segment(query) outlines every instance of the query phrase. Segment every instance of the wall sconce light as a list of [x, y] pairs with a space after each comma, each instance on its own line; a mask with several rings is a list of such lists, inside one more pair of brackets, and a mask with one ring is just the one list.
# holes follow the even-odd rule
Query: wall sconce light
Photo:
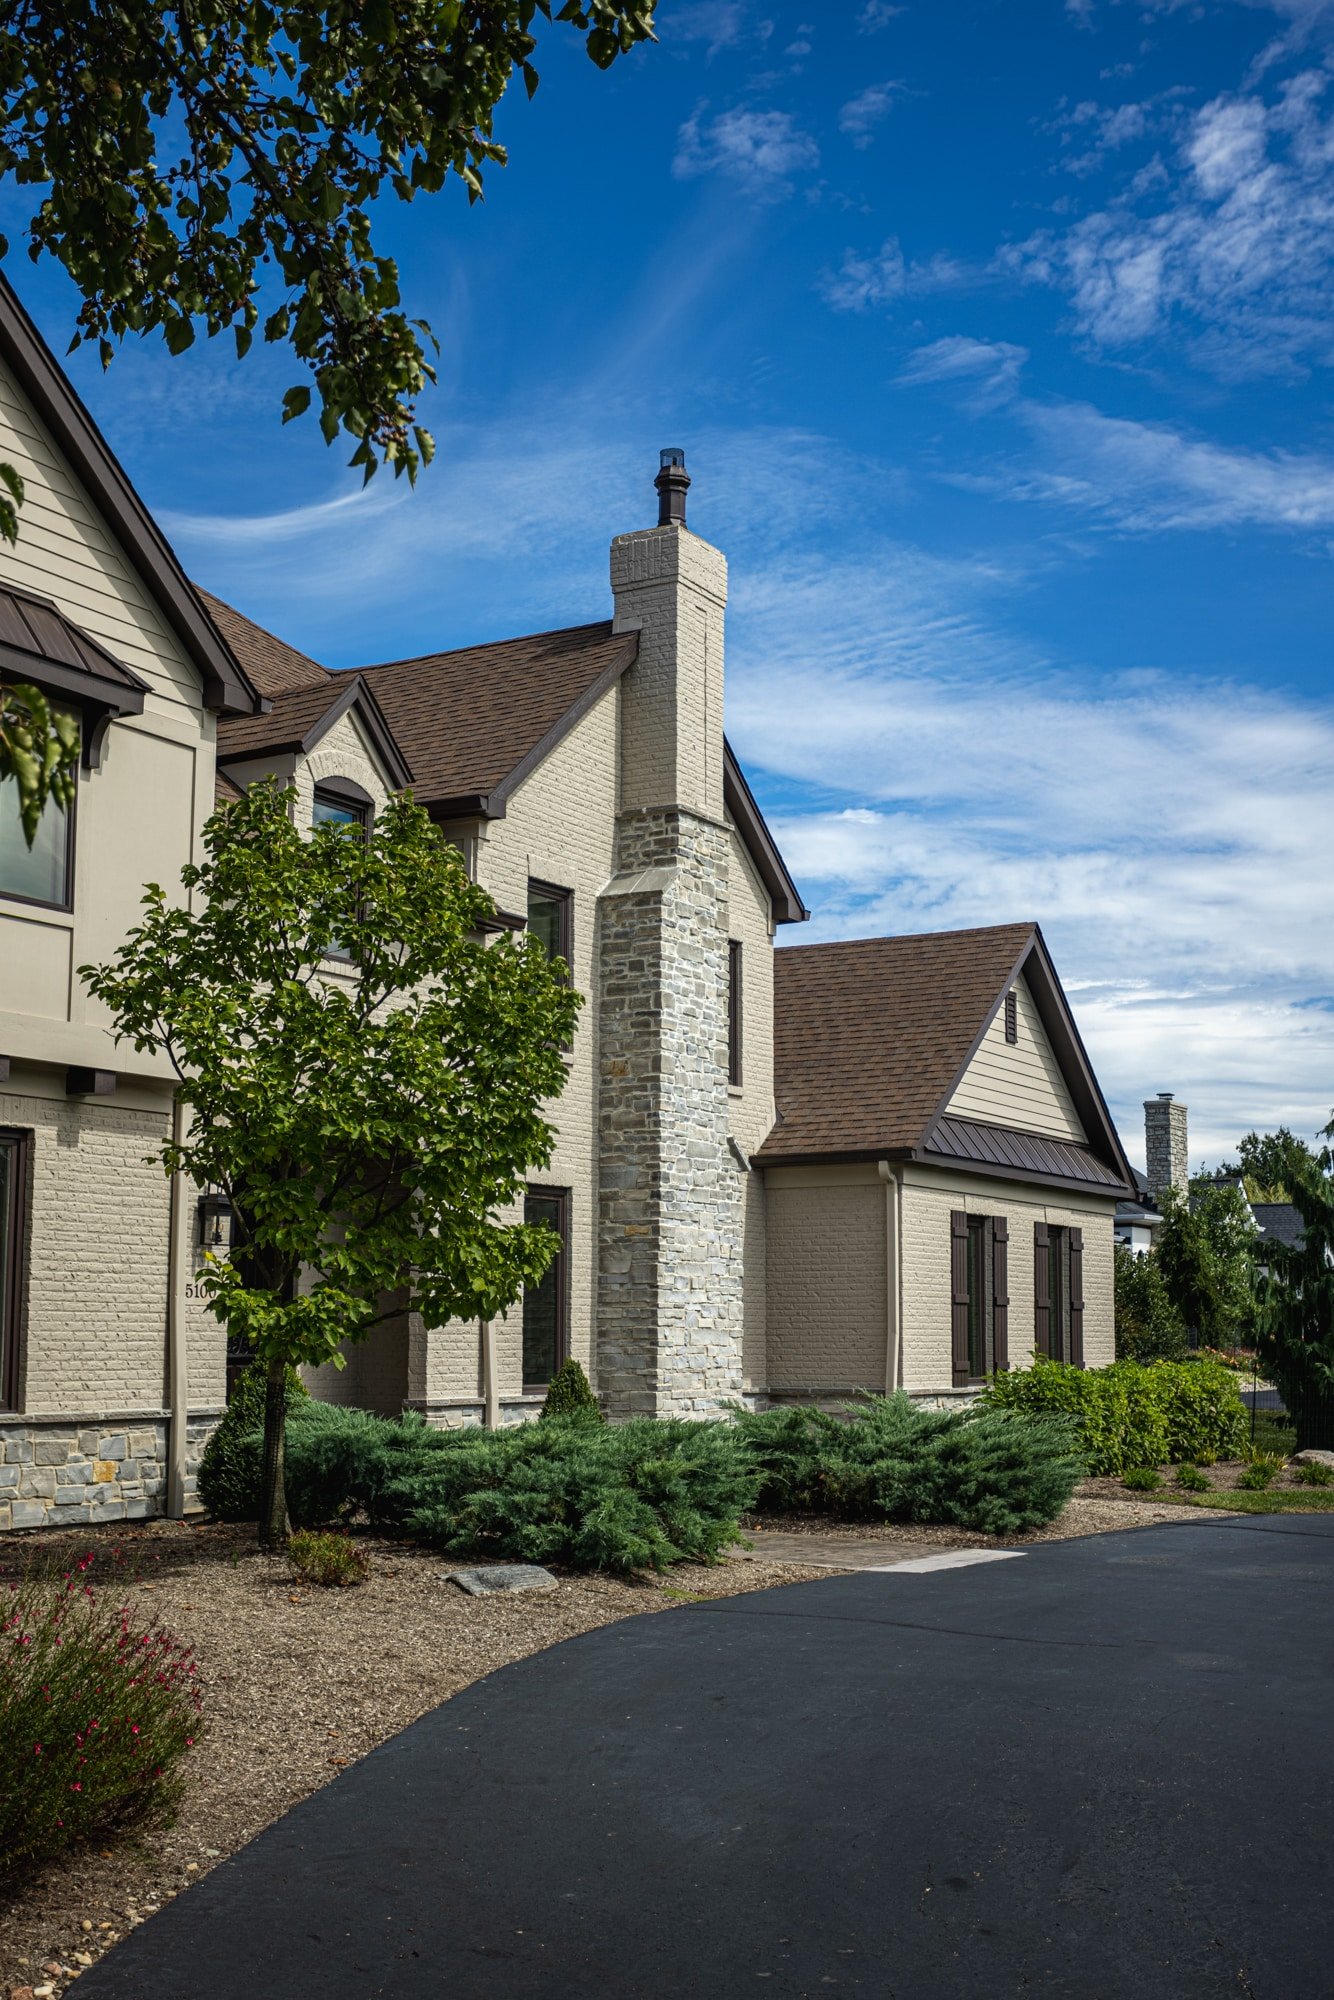
[[222, 1192], [210, 1191], [200, 1196], [198, 1203], [198, 1238], [200, 1249], [217, 1257], [228, 1255], [232, 1249], [234, 1213], [230, 1199]]

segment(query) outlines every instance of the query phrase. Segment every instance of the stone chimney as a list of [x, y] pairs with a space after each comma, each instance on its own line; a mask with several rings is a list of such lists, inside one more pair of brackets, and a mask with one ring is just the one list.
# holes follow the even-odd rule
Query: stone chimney
[[1184, 1194], [1188, 1187], [1187, 1105], [1177, 1101], [1171, 1092], [1160, 1092], [1156, 1098], [1145, 1101], [1146, 1163], [1147, 1177], [1153, 1194], [1161, 1198], [1170, 1186]]
[[728, 831], [723, 812], [723, 643], [727, 574], [723, 555], [687, 529], [684, 453], [663, 451], [656, 480], [659, 526], [616, 537], [610, 549], [616, 630], [638, 632], [638, 656], [621, 681], [621, 774], [615, 873], [600, 898], [597, 1024], [600, 1077], [598, 1386], [612, 1415], [708, 1415], [740, 1396], [742, 1379], [742, 1177], [727, 1146]]

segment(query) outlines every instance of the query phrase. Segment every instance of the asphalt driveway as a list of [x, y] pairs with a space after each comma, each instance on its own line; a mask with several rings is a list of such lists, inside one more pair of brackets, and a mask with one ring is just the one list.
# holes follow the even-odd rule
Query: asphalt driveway
[[856, 1574], [697, 1606], [604, 1628], [513, 1666], [458, 1696], [336, 1780], [136, 1931], [79, 1982], [80, 2000], [574, 2000], [700, 2000], [858, 1993], [879, 2000], [982, 2000], [1042, 1994], [1101, 2000], [1320, 2000], [1334, 1992], [1330, 1846], [1334, 1817], [1334, 1517], [1292, 1516], [1152, 1528], [1036, 1547], [1015, 1560], [923, 1573]]

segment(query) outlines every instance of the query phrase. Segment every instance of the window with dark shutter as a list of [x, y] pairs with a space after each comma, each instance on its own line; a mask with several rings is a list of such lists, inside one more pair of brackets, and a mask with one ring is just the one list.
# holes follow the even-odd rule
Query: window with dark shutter
[[1008, 1320], [1009, 1298], [1008, 1275], [1008, 1220], [1004, 1217], [993, 1217], [990, 1223], [992, 1275], [992, 1316], [993, 1344], [992, 1367], [996, 1373], [1008, 1368]]
[[1004, 1026], [1005, 1040], [1007, 1044], [1016, 1044], [1018, 1039], [1017, 995], [1012, 989], [1006, 996], [1004, 1006]]
[[739, 940], [730, 940], [728, 947], [728, 1083], [734, 1087], [742, 1084], [742, 1069], [743, 947]]
[[1083, 1278], [1083, 1244], [1082, 1229], [1072, 1228], [1065, 1232], [1068, 1237], [1069, 1265], [1068, 1359], [1075, 1366], [1084, 1367], [1083, 1334], [1084, 1299]]
[[1043, 1221], [1034, 1224], [1034, 1331], [1035, 1347], [1040, 1354], [1051, 1356], [1050, 1235], [1048, 1227]]
[[951, 1215], [951, 1280], [952, 1366], [953, 1380], [956, 1385], [965, 1385], [969, 1379], [969, 1240], [968, 1217], [965, 1211], [953, 1211]]

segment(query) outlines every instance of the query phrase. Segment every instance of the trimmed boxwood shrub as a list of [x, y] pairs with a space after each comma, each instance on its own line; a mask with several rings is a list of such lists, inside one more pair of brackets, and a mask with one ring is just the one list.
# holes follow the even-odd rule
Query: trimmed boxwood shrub
[[1083, 1470], [1070, 1423], [969, 1407], [942, 1411], [923, 1408], [903, 1393], [866, 1399], [837, 1416], [808, 1406], [738, 1414], [737, 1427], [763, 1470], [760, 1507], [829, 1513], [842, 1518], [956, 1525], [980, 1532], [1011, 1534], [1047, 1524], [1062, 1510]]
[[989, 1408], [1032, 1416], [1053, 1415], [1068, 1418], [1076, 1427], [1080, 1448], [1091, 1473], [1118, 1475], [1131, 1468], [1238, 1456], [1246, 1439], [1247, 1419], [1235, 1373], [1209, 1361], [1138, 1363], [1124, 1360], [1102, 1369], [1087, 1370], [1037, 1357], [1030, 1368], [1005, 1371], [985, 1391]]
[[[198, 1493], [209, 1512], [217, 1519], [235, 1521], [257, 1520], [259, 1511], [259, 1488], [253, 1468], [259, 1461], [245, 1446], [252, 1434], [263, 1430], [265, 1412], [266, 1371], [260, 1363], [251, 1363], [239, 1377], [224, 1416], [208, 1440], [199, 1466]], [[288, 1378], [289, 1412], [309, 1396], [294, 1368]]]
[[599, 1423], [606, 1420], [581, 1364], [571, 1355], [557, 1370], [548, 1386], [541, 1413], [542, 1420], [559, 1419], [569, 1421]]

